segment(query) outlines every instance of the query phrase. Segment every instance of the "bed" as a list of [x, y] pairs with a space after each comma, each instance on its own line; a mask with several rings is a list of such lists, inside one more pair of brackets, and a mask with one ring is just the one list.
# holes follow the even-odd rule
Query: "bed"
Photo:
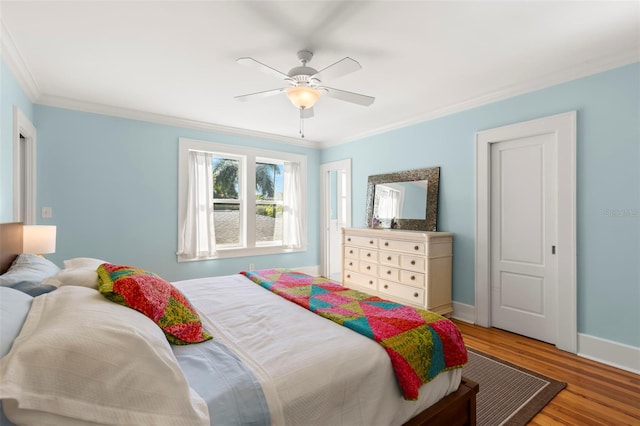
[[[257, 285], [242, 274], [173, 282], [175, 289], [185, 296], [199, 315], [203, 331], [214, 336], [194, 345], [169, 345], [153, 321], [136, 311], [111, 302], [83, 282], [58, 286], [56, 290], [28, 299], [0, 287], [3, 311], [10, 297], [19, 298], [11, 307], [27, 306], [26, 311], [7, 314], [26, 317], [14, 332], [8, 353], [1, 361], [3, 377], [0, 393], [3, 398], [2, 424], [11, 425], [4, 412], [18, 423], [40, 422], [41, 415], [52, 416], [51, 424], [108, 424], [243, 425], [247, 424], [396, 425], [475, 425], [475, 399], [479, 385], [462, 377], [460, 368], [444, 371], [421, 387], [416, 401], [404, 398], [386, 352], [373, 340], [326, 319]], [[5, 272], [22, 247], [20, 224], [0, 224], [0, 273]], [[9, 395], [22, 395], [22, 381], [28, 381], [39, 376], [36, 388], [51, 377], [55, 392], [34, 402], [26, 397], [22, 408]], [[87, 259], [69, 261], [55, 276], [79, 280], [95, 269], [95, 264], [73, 268]], [[82, 371], [83, 360], [64, 370], [71, 356], [87, 357], [85, 350], [92, 351], [87, 373]], [[39, 345], [46, 346], [46, 361], [26, 363]], [[65, 405], [79, 386], [74, 380], [78, 380], [88, 400]], [[80, 324], [70, 339], [69, 324]]]

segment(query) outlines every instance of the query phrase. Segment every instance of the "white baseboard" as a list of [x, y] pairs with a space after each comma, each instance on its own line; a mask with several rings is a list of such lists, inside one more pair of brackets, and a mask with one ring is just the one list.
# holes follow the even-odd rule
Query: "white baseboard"
[[454, 311], [451, 316], [453, 318], [468, 323], [475, 324], [476, 319], [475, 306], [452, 301]]
[[[604, 339], [585, 334], [578, 333], [578, 356], [638, 374], [640, 374], [640, 348]], [[453, 301], [453, 309], [452, 318], [469, 323], [475, 324], [475, 306], [461, 303]]]
[[592, 360], [618, 368], [638, 374], [640, 374], [640, 348], [584, 334], [578, 333], [578, 351], [577, 355]]

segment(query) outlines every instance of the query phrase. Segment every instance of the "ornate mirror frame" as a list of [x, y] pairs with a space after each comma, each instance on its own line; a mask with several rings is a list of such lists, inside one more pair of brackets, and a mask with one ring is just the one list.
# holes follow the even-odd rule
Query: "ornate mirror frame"
[[[432, 167], [392, 173], [369, 176], [367, 190], [366, 219], [366, 227], [372, 227], [372, 223], [374, 204], [375, 186], [378, 184], [427, 180], [427, 188], [426, 219], [397, 219], [395, 222], [395, 229], [400, 229], [422, 231], [436, 231], [437, 227], [438, 197], [440, 167]], [[382, 228], [389, 228], [392, 226], [388, 223], [382, 223]]]

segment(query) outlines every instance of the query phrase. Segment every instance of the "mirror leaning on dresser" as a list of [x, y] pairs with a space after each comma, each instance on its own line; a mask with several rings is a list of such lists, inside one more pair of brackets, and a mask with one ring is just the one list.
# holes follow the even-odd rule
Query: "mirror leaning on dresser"
[[428, 310], [448, 316], [452, 313], [452, 252], [453, 233], [365, 228], [343, 228], [343, 262], [342, 284], [347, 287], [386, 299]]

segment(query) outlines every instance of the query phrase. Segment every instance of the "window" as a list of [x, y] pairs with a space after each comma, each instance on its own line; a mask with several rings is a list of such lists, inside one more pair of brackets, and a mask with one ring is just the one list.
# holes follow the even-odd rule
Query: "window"
[[178, 233], [179, 237], [178, 260], [183, 261], [265, 254], [282, 253], [306, 249], [306, 213], [302, 190], [306, 185], [306, 157], [301, 155], [183, 139], [181, 137], [179, 157], [179, 208]]
[[283, 229], [283, 218], [284, 162], [278, 162], [277, 160], [257, 159], [256, 168], [256, 184], [255, 197], [256, 211], [255, 220], [256, 245], [282, 245]]
[[233, 157], [230, 155], [215, 153], [212, 160], [213, 210], [213, 219], [215, 231], [215, 243], [217, 248], [221, 249], [235, 247], [241, 247], [242, 224], [241, 215], [243, 213], [240, 186], [242, 169], [242, 157]]

